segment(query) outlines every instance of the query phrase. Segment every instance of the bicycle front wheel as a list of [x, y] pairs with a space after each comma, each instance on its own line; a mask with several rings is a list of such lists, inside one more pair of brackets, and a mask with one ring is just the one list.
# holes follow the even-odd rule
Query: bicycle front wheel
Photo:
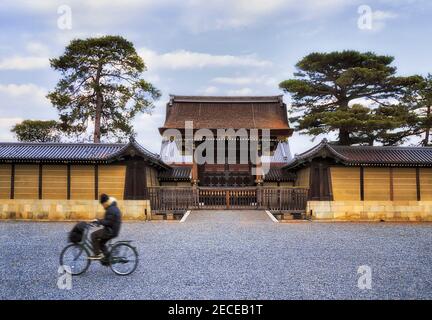
[[119, 243], [114, 245], [110, 253], [109, 257], [109, 261], [110, 267], [115, 274], [119, 275], [128, 275], [134, 272], [137, 267], [138, 263], [138, 253], [134, 247], [127, 243]]
[[71, 270], [71, 275], [79, 275], [84, 273], [88, 268], [90, 264], [90, 260], [88, 259], [89, 255], [87, 251], [82, 245], [78, 244], [71, 244], [66, 246], [61, 253], [60, 258], [60, 265], [65, 266], [69, 266]]

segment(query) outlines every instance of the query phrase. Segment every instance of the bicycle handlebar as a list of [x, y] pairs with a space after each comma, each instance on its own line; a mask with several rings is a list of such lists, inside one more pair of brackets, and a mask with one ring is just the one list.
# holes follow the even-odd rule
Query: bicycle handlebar
[[100, 226], [100, 223], [97, 221], [91, 221], [93, 222], [88, 222], [87, 225], [91, 227], [96, 227]]

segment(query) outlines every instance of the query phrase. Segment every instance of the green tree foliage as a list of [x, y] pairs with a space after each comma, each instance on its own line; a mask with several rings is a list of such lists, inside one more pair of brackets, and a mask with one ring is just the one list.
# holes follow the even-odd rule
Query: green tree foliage
[[58, 129], [58, 123], [53, 120], [44, 121], [40, 120], [25, 120], [13, 126], [11, 130], [17, 137], [18, 141], [25, 142], [60, 142], [61, 138], [61, 134]]
[[400, 143], [408, 136], [413, 134], [411, 124], [412, 113], [409, 107], [398, 102], [407, 94], [407, 90], [419, 82], [419, 76], [403, 77], [396, 76], [396, 68], [391, 65], [394, 59], [390, 56], [381, 56], [370, 52], [362, 53], [355, 51], [338, 52], [309, 54], [296, 64], [297, 70], [294, 79], [286, 80], [280, 83], [279, 87], [292, 96], [292, 114], [291, 121], [296, 122], [296, 130], [313, 136], [324, 133], [338, 132], [338, 143], [343, 145], [360, 144], [372, 144], [377, 141], [390, 145]]
[[417, 121], [415, 124], [415, 132], [419, 135], [423, 136], [421, 143], [424, 146], [428, 146], [432, 144], [431, 138], [432, 118], [432, 74], [428, 74], [426, 77], [422, 78], [422, 81], [410, 91], [405, 100], [406, 102], [417, 116]]
[[160, 97], [160, 92], [150, 83], [141, 78], [141, 74], [147, 69], [144, 62], [137, 53], [132, 43], [119, 36], [104, 36], [97, 38], [79, 39], [71, 41], [62, 56], [50, 60], [52, 68], [60, 72], [62, 76], [54, 91], [49, 93], [48, 97], [59, 112], [62, 130], [67, 133], [76, 135], [85, 133], [90, 122], [94, 123], [93, 142], [100, 142], [102, 136], [122, 138], [133, 134], [131, 121], [139, 113], [152, 111], [154, 101]]

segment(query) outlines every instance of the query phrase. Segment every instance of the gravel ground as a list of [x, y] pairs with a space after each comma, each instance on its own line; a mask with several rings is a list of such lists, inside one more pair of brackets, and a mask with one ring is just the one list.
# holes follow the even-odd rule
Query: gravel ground
[[[0, 299], [401, 299], [432, 299], [432, 224], [362, 223], [273, 223], [264, 212], [250, 211], [203, 211], [191, 213], [185, 223], [171, 222], [124, 222], [121, 234], [121, 239], [133, 239], [139, 251], [141, 261], [135, 273], [126, 277], [117, 276], [109, 269], [94, 262], [84, 275], [73, 278], [73, 287], [70, 291], [57, 289], [58, 254], [66, 244], [66, 235], [73, 223], [9, 222], [0, 222]], [[360, 265], [369, 265], [372, 269], [372, 290], [360, 290], [357, 286], [358, 275], [357, 270]]]

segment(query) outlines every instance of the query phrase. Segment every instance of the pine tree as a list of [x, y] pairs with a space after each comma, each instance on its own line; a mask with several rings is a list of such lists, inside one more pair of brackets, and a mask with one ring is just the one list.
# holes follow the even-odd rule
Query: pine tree
[[137, 53], [132, 43], [119, 36], [104, 36], [98, 38], [78, 39], [74, 40], [67, 46], [64, 54], [58, 58], [50, 60], [52, 68], [61, 72], [62, 78], [58, 83], [54, 91], [49, 93], [48, 97], [59, 112], [62, 130], [68, 133], [81, 134], [86, 132], [89, 123], [94, 123], [93, 142], [100, 142], [102, 136], [114, 136], [118, 138], [133, 135], [131, 121], [139, 112], [150, 112], [153, 107], [153, 102], [160, 97], [160, 92], [150, 83], [141, 78], [141, 73], [145, 71], [146, 67], [142, 59]]
[[283, 91], [291, 94], [293, 100], [291, 114], [291, 120], [296, 122], [296, 130], [314, 136], [319, 134], [337, 132], [338, 136], [338, 143], [343, 145], [360, 144], [372, 144], [375, 140], [388, 144], [396, 144], [401, 142], [407, 134], [411, 134], [407, 118], [411, 115], [409, 108], [399, 103], [409, 89], [420, 81], [418, 76], [402, 77], [396, 75], [396, 67], [392, 66], [393, 57], [378, 55], [370, 52], [362, 53], [355, 51], [338, 52], [309, 54], [296, 64], [297, 70], [295, 78], [281, 82], [279, 86]]

